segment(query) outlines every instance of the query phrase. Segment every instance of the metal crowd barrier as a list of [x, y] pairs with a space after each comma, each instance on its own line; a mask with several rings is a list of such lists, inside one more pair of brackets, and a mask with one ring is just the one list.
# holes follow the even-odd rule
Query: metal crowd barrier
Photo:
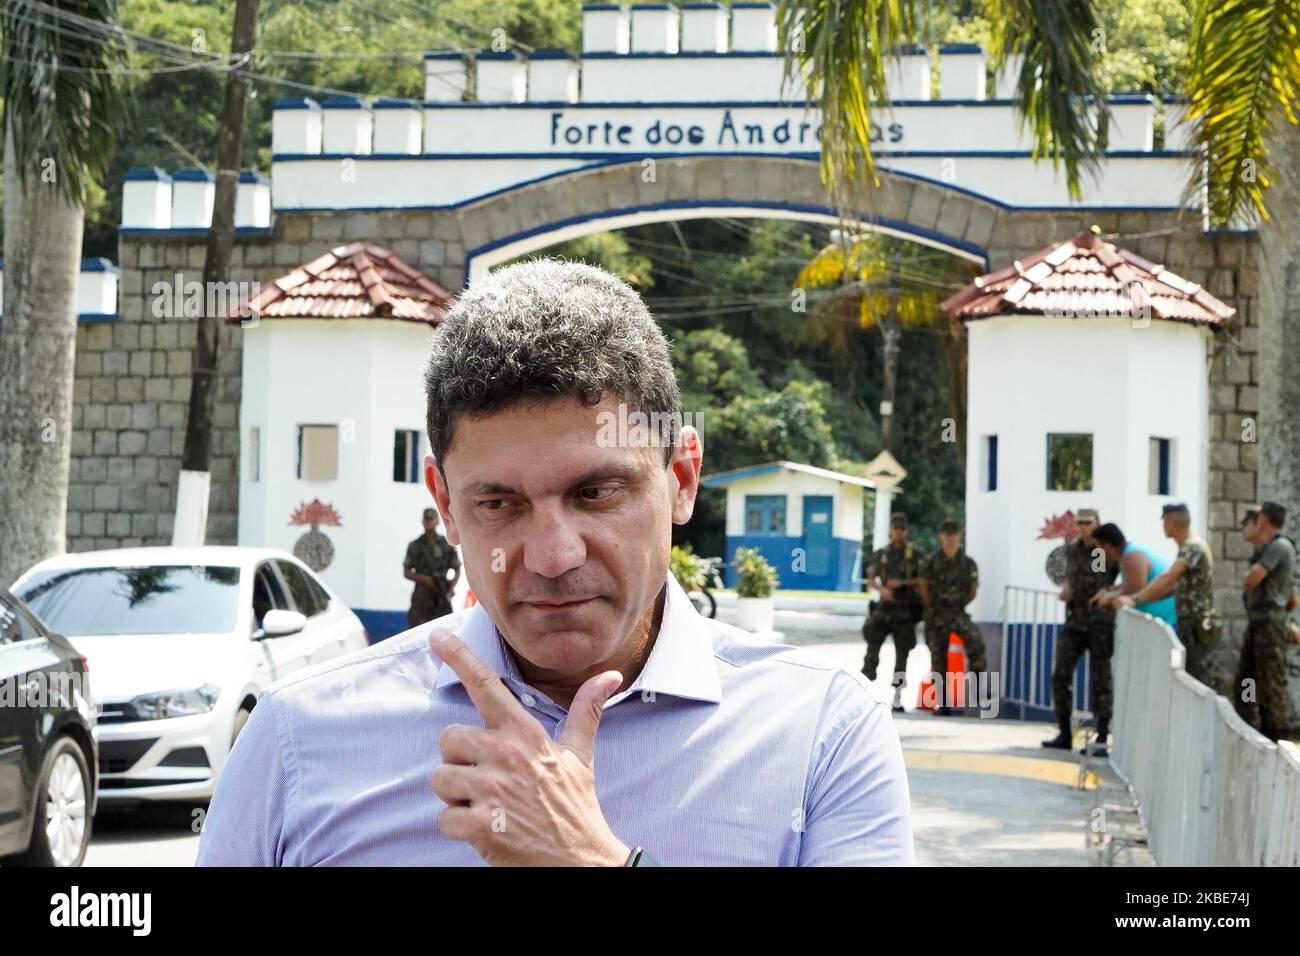
[[[1056, 591], [1007, 586], [1004, 590], [1002, 613], [1001, 702], [1008, 715], [1017, 714], [1023, 718], [1052, 720], [1052, 678], [1056, 644], [1064, 619], [1064, 605]], [[1091, 655], [1084, 655], [1082, 666], [1076, 672], [1073, 691], [1075, 717], [1090, 717]]]
[[1185, 649], [1167, 624], [1144, 614], [1124, 609], [1117, 617], [1114, 665], [1114, 736], [1110, 759], [1137, 797], [1149, 845], [1157, 864], [1165, 866], [1300, 866], [1300, 751], [1290, 742], [1275, 744], [1249, 726], [1234, 711], [1231, 702], [1190, 677], [1184, 670]]

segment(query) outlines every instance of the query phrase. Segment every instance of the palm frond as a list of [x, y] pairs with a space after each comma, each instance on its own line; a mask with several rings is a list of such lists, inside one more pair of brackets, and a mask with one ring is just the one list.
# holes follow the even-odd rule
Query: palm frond
[[1263, 198], [1274, 176], [1268, 142], [1280, 123], [1298, 124], [1296, 103], [1300, 100], [1300, 0], [1199, 0], [1195, 13], [1187, 84], [1189, 100], [1186, 114], [1207, 154], [1203, 175], [1211, 221], [1222, 224], [1236, 218], [1269, 218]]
[[818, 105], [822, 113], [821, 179], [839, 195], [844, 187], [861, 182], [878, 182], [871, 150], [870, 106], [887, 101], [886, 65], [894, 50], [915, 40], [918, 21], [916, 6], [911, 0], [779, 0], [777, 12], [778, 31], [786, 54], [787, 78], [797, 74], [804, 79], [809, 103]]
[[1095, 0], [990, 0], [985, 8], [993, 32], [992, 67], [999, 70], [1013, 53], [1024, 58], [1017, 82], [1017, 96], [1023, 129], [1027, 127], [1032, 138], [1034, 158], [1049, 157], [1054, 167], [1064, 166], [1070, 195], [1079, 198], [1082, 173], [1098, 169], [1100, 126], [1110, 113], [1097, 65], [1106, 40], [1094, 8]]
[[[71, 201], [84, 204], [88, 184], [102, 175], [114, 151], [127, 115], [128, 92], [116, 71], [125, 64], [126, 50], [121, 40], [113, 38], [111, 29], [117, 19], [117, 0], [6, 0], [0, 13], [0, 88], [4, 101], [4, 121], [12, 136], [19, 178], [24, 182], [37, 175]], [[94, 21], [95, 27], [78, 18]]]

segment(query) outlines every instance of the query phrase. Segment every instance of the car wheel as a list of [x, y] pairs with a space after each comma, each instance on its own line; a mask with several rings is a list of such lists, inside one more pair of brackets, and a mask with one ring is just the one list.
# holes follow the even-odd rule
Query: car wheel
[[68, 737], [59, 737], [47, 753], [37, 783], [37, 806], [31, 842], [26, 852], [5, 859], [6, 863], [20, 866], [63, 867], [80, 866], [84, 860], [91, 834], [91, 819], [89, 813], [91, 778], [85, 757], [80, 747]]
[[251, 716], [252, 709], [245, 706], [240, 709], [235, 718], [232, 736], [232, 747]]

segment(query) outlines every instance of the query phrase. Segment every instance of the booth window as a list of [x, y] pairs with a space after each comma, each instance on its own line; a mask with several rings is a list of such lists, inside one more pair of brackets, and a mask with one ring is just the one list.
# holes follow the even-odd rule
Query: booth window
[[982, 448], [983, 482], [983, 490], [991, 492], [997, 490], [998, 482], [998, 435], [988, 435], [983, 437]]
[[1173, 494], [1172, 480], [1173, 464], [1173, 439], [1152, 437], [1149, 440], [1149, 493], [1153, 495], [1167, 496]]
[[746, 495], [745, 500], [745, 534], [770, 535], [784, 535], [786, 531], [786, 513], [787, 501], [785, 495]]
[[1093, 436], [1089, 434], [1047, 434], [1047, 490], [1060, 491], [1088, 491], [1093, 489], [1092, 468]]
[[249, 465], [249, 482], [260, 482], [260, 426], [252, 426], [249, 430], [249, 451], [248, 455]]
[[419, 483], [420, 477], [419, 431], [415, 430], [395, 430], [393, 458], [393, 481], [404, 483]]
[[298, 460], [297, 477], [304, 480], [321, 481], [337, 480], [338, 475], [338, 458], [339, 442], [338, 427], [334, 425], [300, 425], [298, 429]]

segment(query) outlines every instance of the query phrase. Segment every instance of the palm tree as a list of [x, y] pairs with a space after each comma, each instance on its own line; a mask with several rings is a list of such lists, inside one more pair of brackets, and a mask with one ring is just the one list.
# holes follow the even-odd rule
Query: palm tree
[[[1205, 193], [1212, 223], [1259, 222], [1255, 253], [1260, 274], [1260, 495], [1300, 505], [1300, 379], [1289, 362], [1300, 353], [1300, 170], [1300, 119], [1294, 105], [1300, 101], [1300, 0], [1189, 0], [1195, 16], [1186, 83], [1187, 115], [1208, 158], [1189, 175], [1189, 195]], [[823, 110], [822, 175], [844, 209], [853, 193], [876, 182], [870, 143], [870, 108], [887, 100], [886, 77], [889, 52], [914, 41], [921, 31], [925, 5], [896, 0], [778, 0], [778, 22], [792, 70], [797, 66], [806, 77], [809, 95]], [[1071, 192], [1077, 195], [1081, 175], [1099, 162], [1099, 132], [1108, 111], [1092, 45], [1100, 27], [1094, 0], [985, 0], [981, 7], [992, 28], [992, 66], [999, 70], [1014, 57], [1022, 58], [1016, 93], [1037, 156], [1064, 166]]]
[[0, 19], [0, 90], [3, 94], [5, 208], [3, 318], [0, 322], [0, 586], [7, 586], [33, 562], [64, 549], [69, 471], [77, 289], [87, 189], [103, 172], [126, 120], [126, 91], [115, 71], [125, 59], [123, 45], [113, 41], [117, 0], [6, 0]]
[[950, 409], [957, 426], [956, 443], [960, 462], [964, 456], [965, 382], [965, 351], [958, 329], [947, 323], [936, 326], [939, 302], [974, 277], [974, 266], [946, 254], [938, 254], [920, 245], [869, 232], [851, 236], [842, 230], [833, 232], [832, 241], [801, 269], [795, 285], [802, 289], [830, 288], [830, 294], [816, 299], [809, 315], [809, 337], [826, 340], [836, 349], [846, 348], [849, 329], [880, 329], [883, 337], [883, 380], [880, 430], [882, 450], [891, 450], [898, 352], [903, 327], [930, 326], [940, 333], [950, 382], [949, 397]]

